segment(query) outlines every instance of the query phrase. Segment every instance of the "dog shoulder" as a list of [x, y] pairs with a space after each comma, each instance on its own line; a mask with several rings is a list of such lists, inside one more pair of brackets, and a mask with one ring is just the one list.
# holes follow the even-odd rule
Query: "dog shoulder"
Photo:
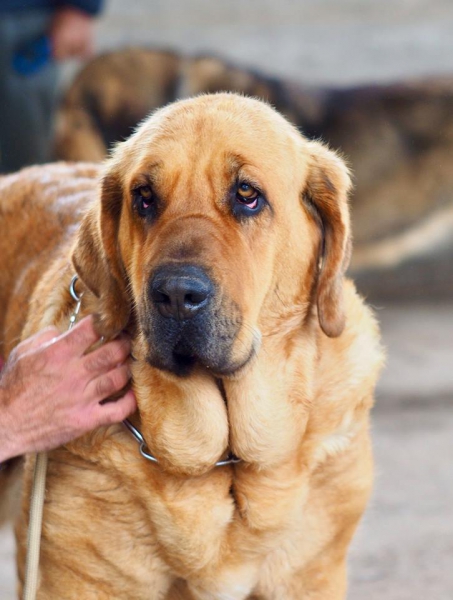
[[379, 327], [376, 317], [357, 292], [353, 283], [347, 279], [344, 283], [344, 292], [346, 311], [346, 326], [341, 336], [332, 339], [320, 333], [318, 349], [318, 368], [316, 376], [316, 389], [313, 409], [308, 428], [311, 440], [315, 442], [316, 449], [313, 456], [313, 466], [323, 463], [327, 458], [340, 455], [345, 456], [361, 447], [365, 453], [368, 442], [369, 413], [374, 403], [374, 392], [379, 373], [384, 363], [385, 355], [380, 339]]
[[372, 310], [358, 293], [352, 281], [346, 279], [343, 285], [346, 313], [346, 326], [341, 336], [333, 339], [322, 336], [320, 340], [319, 363], [321, 377], [320, 382], [323, 394], [332, 395], [343, 398], [348, 396], [361, 397], [372, 394], [380, 371], [384, 362], [384, 352], [380, 339], [380, 334], [378, 322]]

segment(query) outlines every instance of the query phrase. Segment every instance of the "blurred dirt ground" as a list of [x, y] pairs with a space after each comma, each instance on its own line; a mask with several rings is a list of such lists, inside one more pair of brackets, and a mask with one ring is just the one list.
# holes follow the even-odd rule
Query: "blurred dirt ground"
[[[373, 434], [376, 462], [376, 479], [374, 496], [351, 549], [349, 600], [453, 600], [453, 588], [453, 298], [451, 304], [406, 304], [377, 309], [388, 351], [388, 365], [380, 382], [373, 420]], [[136, 0], [132, 2], [109, 0], [105, 15], [98, 27], [98, 49], [111, 49], [123, 45], [145, 45], [196, 53], [214, 53], [240, 63], [307, 83], [347, 85], [362, 82], [386, 81], [431, 74], [453, 74], [453, 3], [449, 0], [304, 0], [295, 3], [288, 0], [231, 0], [218, 4], [209, 0]], [[10, 529], [0, 532], [0, 600], [13, 600], [14, 594], [13, 542]]]

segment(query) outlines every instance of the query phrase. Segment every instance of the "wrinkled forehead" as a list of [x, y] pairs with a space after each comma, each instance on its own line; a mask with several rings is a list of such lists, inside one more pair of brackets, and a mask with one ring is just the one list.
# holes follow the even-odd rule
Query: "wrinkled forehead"
[[226, 176], [245, 165], [265, 174], [273, 173], [274, 177], [286, 177], [289, 166], [293, 169], [300, 160], [304, 141], [295, 128], [273, 109], [261, 102], [248, 98], [224, 94], [219, 94], [179, 102], [158, 111], [140, 126], [133, 136], [121, 147], [124, 180], [130, 182], [137, 173], [141, 172], [183, 169], [189, 175], [201, 170], [219, 170], [218, 175]]

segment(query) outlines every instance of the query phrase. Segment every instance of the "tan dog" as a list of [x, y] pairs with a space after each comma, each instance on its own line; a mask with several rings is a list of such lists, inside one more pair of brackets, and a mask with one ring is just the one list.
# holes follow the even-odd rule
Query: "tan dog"
[[[134, 420], [159, 464], [145, 460], [124, 426], [106, 427], [50, 454], [41, 556], [40, 599], [340, 600], [346, 596], [346, 551], [371, 490], [372, 468], [368, 423], [375, 382], [382, 359], [375, 320], [343, 275], [349, 260], [348, 173], [340, 158], [317, 142], [308, 142], [282, 117], [262, 102], [221, 93], [180, 102], [157, 112], [126, 142], [118, 146], [105, 169], [98, 198], [94, 197], [95, 167], [58, 165], [32, 169], [4, 179], [2, 203], [6, 232], [0, 236], [1, 252], [27, 230], [27, 244], [7, 255], [9, 276], [2, 283], [3, 302], [9, 307], [4, 326], [8, 350], [20, 334], [28, 296], [35, 288], [24, 336], [52, 322], [65, 330], [74, 305], [67, 288], [76, 270], [83, 295], [83, 313], [97, 312], [99, 330], [109, 338], [127, 327], [133, 335], [133, 380], [140, 410]], [[23, 576], [25, 529], [32, 460], [26, 464], [23, 520], [19, 524], [19, 573]], [[216, 468], [215, 462], [233, 452], [241, 462]], [[77, 234], [74, 227], [82, 209], [87, 211]], [[43, 230], [33, 228], [38, 213]]]

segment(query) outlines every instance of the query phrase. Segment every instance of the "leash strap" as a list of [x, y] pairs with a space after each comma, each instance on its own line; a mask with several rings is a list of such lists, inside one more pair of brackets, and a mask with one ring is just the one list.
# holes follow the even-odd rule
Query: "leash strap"
[[30, 509], [25, 578], [23, 600], [35, 600], [37, 592], [38, 582], [40, 548], [43, 510], [47, 465], [48, 458], [47, 453], [43, 452], [36, 455]]
[[[48, 456], [46, 452], [41, 452], [36, 455], [30, 504], [29, 522], [24, 589], [23, 596], [23, 600], [35, 600], [37, 595], [39, 572], [40, 546], [41, 541], [43, 510], [45, 495], [45, 490]], [[76, 306], [70, 318], [68, 330], [72, 329], [76, 321], [80, 310], [82, 294], [79, 296], [75, 290], [75, 284], [78, 278], [76, 274], [72, 279], [69, 290], [72, 297], [76, 302]]]

